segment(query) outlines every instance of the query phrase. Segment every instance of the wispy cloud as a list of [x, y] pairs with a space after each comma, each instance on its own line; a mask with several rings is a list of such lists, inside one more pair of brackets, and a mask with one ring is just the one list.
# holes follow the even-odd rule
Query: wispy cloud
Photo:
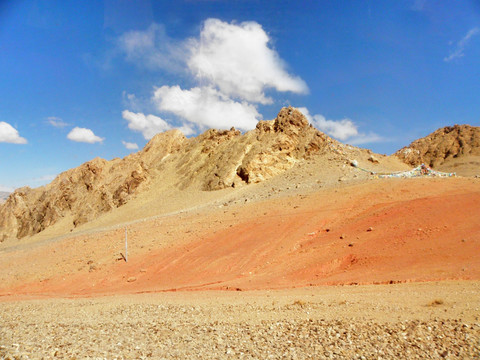
[[176, 42], [169, 38], [163, 25], [154, 23], [150, 25], [146, 31], [130, 31], [123, 34], [118, 40], [119, 49], [125, 54], [127, 60], [139, 66], [148, 68], [152, 70], [164, 70], [176, 72], [182, 71], [182, 67], [185, 61], [187, 51], [183, 42]]
[[5, 143], [22, 144], [26, 144], [27, 140], [19, 135], [19, 133], [14, 127], [9, 124], [5, 122], [1, 121], [0, 124], [0, 143], [4, 142]]
[[445, 62], [449, 62], [457, 58], [460, 58], [464, 56], [464, 50], [467, 45], [472, 37], [480, 33], [480, 29], [479, 27], [475, 27], [471, 29], [467, 32], [467, 33], [461, 40], [457, 42], [455, 47], [451, 52], [448, 57], [445, 57], [444, 60]]
[[67, 126], [69, 126], [69, 124], [65, 122], [60, 118], [59, 117], [51, 116], [52, 117], [47, 117], [47, 122], [51, 125], [58, 128], [63, 128]]
[[300, 107], [299, 109], [309, 121], [313, 125], [319, 130], [339, 140], [355, 145], [385, 141], [383, 137], [372, 132], [366, 134], [359, 132], [358, 127], [353, 120], [347, 118], [339, 120], [327, 120], [324, 116], [319, 114], [313, 115], [310, 114], [308, 109], [304, 107]]
[[67, 136], [68, 139], [77, 142], [83, 142], [92, 144], [95, 143], [99, 142], [100, 144], [105, 139], [95, 135], [92, 130], [85, 128], [75, 127], [75, 128], [71, 130]]
[[423, 11], [427, 0], [414, 0], [412, 7], [411, 5], [411, 10], [421, 12], [419, 11]]
[[375, 143], [391, 141], [389, 139], [379, 135], [372, 132], [366, 133], [368, 134], [361, 133], [348, 140], [348, 143], [352, 145], [359, 145]]
[[35, 184], [43, 184], [48, 183], [52, 181], [56, 178], [57, 175], [53, 174], [49, 174], [47, 175], [46, 175], [31, 179], [29, 182]]
[[14, 191], [14, 188], [12, 187], [5, 186], [0, 184], [0, 192], [9, 192], [9, 193]]

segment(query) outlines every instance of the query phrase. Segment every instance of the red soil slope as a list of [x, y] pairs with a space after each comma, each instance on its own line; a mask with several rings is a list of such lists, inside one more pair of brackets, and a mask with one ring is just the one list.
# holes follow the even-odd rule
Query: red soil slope
[[[121, 242], [123, 229], [116, 229], [40, 244], [32, 248], [9, 249], [3, 256], [6, 260], [0, 266], [0, 275], [4, 285], [0, 295], [28, 294], [61, 296], [208, 289], [246, 290], [339, 284], [357, 284], [458, 279], [480, 279], [480, 182], [475, 179], [401, 179], [382, 180], [306, 194], [296, 194], [234, 207], [209, 209], [149, 220], [129, 226], [131, 248], [128, 264], [115, 258], [113, 244]], [[85, 269], [85, 261], [89, 263], [98, 265]]]

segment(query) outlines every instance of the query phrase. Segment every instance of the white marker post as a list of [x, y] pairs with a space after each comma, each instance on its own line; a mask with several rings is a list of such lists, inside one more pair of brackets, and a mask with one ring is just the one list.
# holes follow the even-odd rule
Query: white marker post
[[127, 227], [125, 227], [125, 261], [128, 262], [128, 249], [127, 232]]

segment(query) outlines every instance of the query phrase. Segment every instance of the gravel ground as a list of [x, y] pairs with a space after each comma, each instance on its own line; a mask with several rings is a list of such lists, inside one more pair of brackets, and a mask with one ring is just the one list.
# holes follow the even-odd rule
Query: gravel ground
[[[478, 284], [468, 290], [446, 286], [436, 287], [437, 293], [431, 293], [427, 285], [420, 289], [414, 285], [402, 285], [370, 287], [295, 290], [271, 292], [237, 293], [196, 292], [167, 294], [153, 294], [83, 299], [47, 299], [15, 301], [11, 299], [0, 303], [0, 359], [147, 359], [320, 359], [324, 358], [369, 359], [443, 359], [480, 359], [480, 322], [478, 318], [478, 301], [471, 296], [478, 297]], [[392, 306], [402, 293], [409, 298], [399, 306]], [[430, 298], [439, 292], [454, 294], [444, 296], [445, 300]]]

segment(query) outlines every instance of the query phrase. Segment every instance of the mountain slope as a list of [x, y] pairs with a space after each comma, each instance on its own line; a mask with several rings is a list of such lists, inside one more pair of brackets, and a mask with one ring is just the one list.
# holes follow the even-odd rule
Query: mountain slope
[[13, 237], [20, 238], [38, 233], [61, 220], [67, 226], [76, 227], [94, 219], [99, 215], [124, 205], [139, 193], [146, 191], [154, 179], [165, 179], [166, 185], [176, 189], [194, 188], [206, 191], [216, 190], [260, 182], [273, 177], [292, 167], [298, 160], [303, 159], [314, 153], [330, 152], [341, 147], [341, 144], [312, 127], [301, 112], [293, 108], [282, 108], [276, 119], [269, 121], [260, 121], [255, 129], [242, 135], [238, 130], [209, 130], [195, 138], [187, 139], [178, 129], [156, 135], [142, 150], [125, 158], [108, 161], [98, 158], [61, 174], [51, 183], [38, 189], [22, 188], [15, 191], [0, 208], [0, 241]]
[[416, 166], [423, 163], [429, 166], [442, 171], [457, 172], [458, 174], [468, 176], [476, 174], [480, 174], [480, 127], [475, 127], [467, 125], [455, 125], [453, 126], [441, 128], [423, 138], [416, 140], [409, 145], [396, 152], [394, 155], [409, 165]]

